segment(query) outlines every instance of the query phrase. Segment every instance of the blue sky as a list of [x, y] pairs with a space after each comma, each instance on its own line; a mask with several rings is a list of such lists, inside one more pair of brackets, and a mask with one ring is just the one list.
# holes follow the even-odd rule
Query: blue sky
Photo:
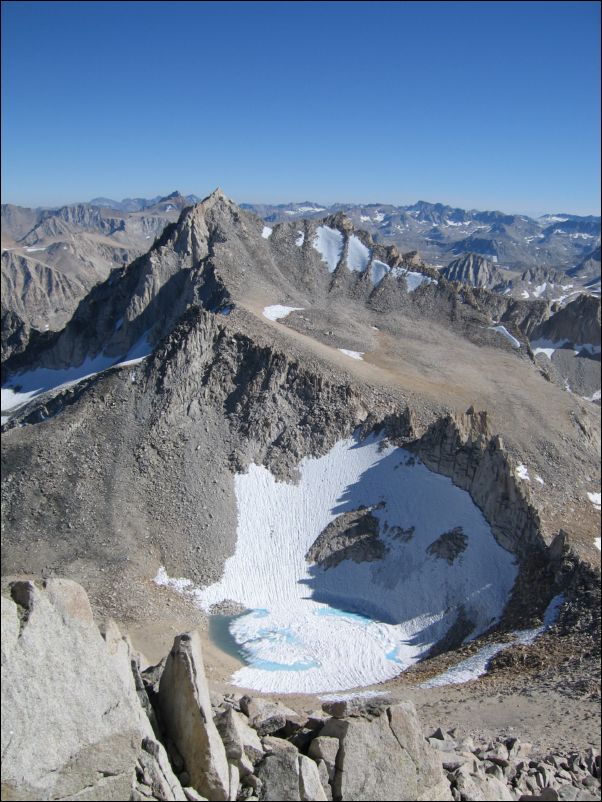
[[420, 199], [534, 214], [550, 211], [599, 214], [600, 132], [600, 5], [596, 2], [370, 2], [170, 3], [156, 2], [9, 2], [2, 2], [2, 201], [28, 205], [52, 205], [95, 197], [155, 196], [175, 190], [203, 195], [219, 184], [235, 201], [278, 202], [297, 200], [410, 203]]

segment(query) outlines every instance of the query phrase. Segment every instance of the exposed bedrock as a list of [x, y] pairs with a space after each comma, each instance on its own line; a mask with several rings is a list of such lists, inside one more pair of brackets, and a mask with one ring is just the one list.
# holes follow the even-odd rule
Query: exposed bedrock
[[371, 514], [370, 510], [361, 509], [341, 514], [323, 530], [306, 555], [306, 561], [320, 564], [323, 568], [331, 568], [348, 559], [358, 562], [366, 562], [382, 559], [389, 550], [385, 543], [378, 537], [379, 529], [379, 520]]

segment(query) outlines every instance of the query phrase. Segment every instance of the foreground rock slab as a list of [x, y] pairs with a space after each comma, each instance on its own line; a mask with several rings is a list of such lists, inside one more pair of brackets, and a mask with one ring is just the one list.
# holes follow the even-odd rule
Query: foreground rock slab
[[[86, 593], [77, 583], [51, 578], [40, 587], [31, 582], [16, 582], [11, 585], [11, 598], [2, 597], [2, 799], [78, 799], [99, 800], [140, 798], [182, 800], [186, 797], [170, 766], [164, 747], [155, 740], [152, 729], [125, 670], [131, 658], [126, 645], [110, 652], [94, 622]], [[113, 637], [118, 638], [116, 628], [111, 627]]]
[[229, 770], [225, 748], [214, 723], [209, 692], [205, 676], [200, 636], [194, 631], [176, 637], [161, 677], [159, 689], [159, 704], [166, 733], [176, 746], [185, 762], [187, 771], [191, 779], [191, 786], [201, 794], [218, 802], [229, 799], [230, 783]]
[[407, 800], [428, 799], [447, 800], [452, 799], [450, 788], [436, 754], [424, 741], [414, 706], [409, 701], [380, 710], [380, 716], [367, 718], [360, 716], [328, 720], [321, 732], [321, 736], [338, 738], [339, 742], [333, 786], [333, 798], [347, 800]]

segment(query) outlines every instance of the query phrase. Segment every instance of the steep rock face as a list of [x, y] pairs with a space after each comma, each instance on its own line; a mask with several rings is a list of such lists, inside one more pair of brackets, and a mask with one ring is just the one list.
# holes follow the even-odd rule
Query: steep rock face
[[109, 280], [95, 288], [79, 307], [64, 331], [40, 352], [42, 359], [37, 359], [36, 349], [27, 355], [28, 367], [39, 365], [52, 368], [60, 368], [67, 364], [80, 364], [87, 355], [95, 355], [101, 352], [116, 356], [127, 351], [140, 337], [147, 336], [153, 344], [170, 331], [183, 312], [194, 302], [204, 298], [210, 305], [215, 294], [215, 301], [218, 305], [226, 294], [216, 285], [211, 269], [204, 271], [199, 266], [209, 253], [209, 225], [215, 205], [230, 204], [221, 196], [211, 197], [197, 213], [184, 212], [179, 227], [168, 227], [150, 252], [127, 267], [113, 272]]
[[34, 328], [43, 329], [50, 326], [54, 329], [62, 328], [69, 318], [76, 305], [88, 289], [77, 279], [69, 276], [35, 259], [6, 250], [1, 257], [2, 312], [12, 311], [28, 322]]
[[136, 771], [144, 764], [152, 783], [165, 799], [186, 799], [171, 769], [163, 747], [157, 742], [136, 695], [129, 670], [130, 655], [127, 648], [113, 648], [111, 654], [94, 623], [87, 596], [80, 586], [67, 580], [49, 579], [42, 589], [30, 582], [12, 583], [12, 598], [2, 597], [2, 797], [9, 799], [129, 799], [137, 784]]
[[601, 340], [601, 305], [600, 298], [581, 294], [577, 299], [558, 311], [534, 330], [532, 334], [533, 338], [542, 338], [555, 342], [566, 340], [576, 344], [591, 344], [599, 347]]
[[543, 548], [539, 519], [530, 503], [528, 492], [517, 478], [510, 459], [499, 436], [492, 436], [489, 427], [487, 414], [469, 409], [465, 415], [448, 416], [435, 423], [414, 445], [416, 451], [428, 467], [451, 478], [456, 485], [469, 491], [476, 504], [481, 508], [490, 524], [498, 543], [521, 556], [531, 551], [540, 552]]
[[599, 246], [588, 254], [573, 268], [567, 271], [567, 275], [592, 280], [600, 280], [601, 264], [601, 247]]
[[35, 226], [41, 215], [41, 210], [22, 207], [12, 204], [2, 204], [1, 209], [2, 231], [2, 236], [13, 241], [17, 241]]
[[[182, 209], [191, 202], [175, 193], [167, 198], [158, 198], [156, 205], [135, 213], [117, 213], [93, 204], [76, 204], [52, 210], [29, 210], [7, 205], [2, 207], [3, 244], [10, 246], [2, 254], [3, 285], [2, 290], [3, 308], [19, 315], [30, 328], [56, 330], [61, 328], [74, 312], [79, 302], [94, 285], [107, 278], [111, 270], [129, 263], [147, 250], [155, 238], [161, 234], [167, 224], [175, 222]], [[7, 335], [3, 327], [2, 338], [5, 360], [12, 352], [6, 345]], [[43, 271], [53, 273], [52, 281], [35, 274]], [[37, 296], [41, 292], [47, 293], [43, 305]], [[26, 285], [27, 292], [22, 292], [23, 283], [32, 281]], [[65, 294], [63, 285], [69, 285], [69, 291]], [[24, 269], [24, 262], [28, 267], [29, 276]]]
[[469, 253], [450, 262], [448, 266], [440, 271], [449, 281], [459, 281], [477, 287], [492, 289], [500, 284], [504, 282], [504, 277], [500, 270], [491, 262], [481, 255], [473, 253]]

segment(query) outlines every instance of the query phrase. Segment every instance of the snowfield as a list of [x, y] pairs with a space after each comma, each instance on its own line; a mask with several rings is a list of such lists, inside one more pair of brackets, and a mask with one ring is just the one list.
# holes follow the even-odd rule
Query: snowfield
[[272, 305], [264, 308], [262, 313], [264, 317], [273, 321], [281, 319], [287, 316], [294, 311], [303, 311], [303, 308], [292, 307], [280, 305]]
[[[361, 687], [392, 678], [427, 654], [429, 648], [446, 634], [462, 611], [475, 625], [470, 637], [478, 636], [500, 617], [517, 575], [514, 557], [498, 545], [485, 520], [466, 492], [454, 486], [450, 479], [430, 471], [407, 451], [386, 445], [380, 437], [372, 436], [364, 441], [354, 438], [339, 441], [325, 456], [301, 460], [299, 484], [280, 482], [264, 467], [251, 464], [247, 473], [234, 476], [238, 515], [236, 551], [226, 562], [222, 580], [205, 589], [195, 589], [184, 579], [171, 579], [161, 570], [155, 581], [192, 595], [205, 611], [226, 598], [244, 605], [249, 611], [230, 622], [230, 629], [247, 664], [231, 677], [234, 685], [266, 692], [329, 692]], [[379, 538], [388, 551], [384, 558], [363, 563], [345, 559], [329, 569], [306, 561], [305, 555], [323, 529], [341, 513], [358, 510], [363, 504], [378, 521]], [[443, 535], [460, 526], [465, 543], [452, 561], [430, 546]]]
[[359, 352], [342, 348], [337, 349], [345, 355], [353, 359], [359, 360], [363, 360], [363, 352]]
[[18, 374], [13, 374], [1, 390], [1, 406], [2, 412], [9, 412], [13, 414], [22, 406], [40, 394], [55, 389], [63, 389], [76, 384], [111, 367], [129, 366], [137, 364], [149, 355], [153, 350], [149, 342], [148, 334], [144, 334], [129, 350], [123, 357], [107, 356], [103, 352], [93, 357], [88, 357], [78, 366], [72, 366], [61, 369], [52, 369], [40, 368]]

